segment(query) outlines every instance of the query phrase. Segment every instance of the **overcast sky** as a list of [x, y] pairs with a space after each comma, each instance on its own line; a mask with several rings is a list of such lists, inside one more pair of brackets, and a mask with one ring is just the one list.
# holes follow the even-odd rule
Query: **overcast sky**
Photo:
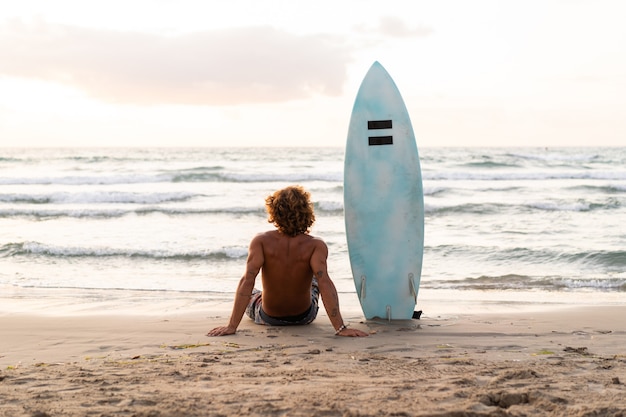
[[626, 146], [626, 2], [620, 0], [454, 1], [384, 0], [253, 1], [176, 0], [40, 1], [22, 0], [4, 3], [0, 15], [0, 146], [344, 146], [352, 106], [360, 83], [372, 63], [378, 60], [394, 78], [409, 110], [419, 146]]

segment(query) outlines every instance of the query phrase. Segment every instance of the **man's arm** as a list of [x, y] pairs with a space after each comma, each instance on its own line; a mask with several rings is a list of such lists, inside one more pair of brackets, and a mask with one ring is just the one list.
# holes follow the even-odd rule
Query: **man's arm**
[[228, 325], [212, 329], [207, 335], [210, 336], [220, 336], [234, 334], [244, 314], [250, 299], [256, 278], [264, 262], [264, 256], [260, 236], [256, 236], [251, 242], [246, 265], [246, 271], [240, 280], [236, 291], [233, 308]]
[[331, 323], [335, 329], [337, 335], [349, 337], [359, 337], [368, 336], [368, 334], [357, 329], [350, 329], [346, 327], [340, 312], [338, 295], [334, 284], [330, 278], [327, 269], [327, 263], [328, 249], [326, 245], [322, 240], [318, 242], [311, 258], [311, 266], [317, 279], [320, 292], [324, 306]]

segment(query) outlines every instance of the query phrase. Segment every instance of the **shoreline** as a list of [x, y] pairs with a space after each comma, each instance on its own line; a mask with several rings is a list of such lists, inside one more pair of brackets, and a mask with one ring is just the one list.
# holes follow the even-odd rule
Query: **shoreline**
[[224, 307], [210, 311], [126, 316], [108, 313], [62, 316], [14, 313], [0, 313], [0, 396], [4, 403], [0, 415], [57, 415], [80, 416], [92, 413], [134, 416], [279, 415], [377, 416], [382, 415], [430, 416], [597, 415], [619, 416], [626, 407], [626, 306], [587, 306], [578, 308], [558, 306], [536, 310], [430, 315], [427, 310], [420, 320], [393, 321], [365, 321], [358, 309], [344, 307], [343, 316], [352, 326], [370, 333], [369, 338], [337, 338], [323, 309], [312, 325], [280, 328], [254, 325], [245, 316], [236, 335], [210, 338], [204, 333], [228, 320], [229, 308]]
[[[205, 335], [211, 328], [227, 323], [230, 312], [224, 308], [218, 311], [126, 315], [122, 313], [101, 312], [84, 315], [52, 315], [29, 313], [0, 313], [0, 326], [3, 336], [0, 342], [0, 370], [7, 367], [26, 366], [38, 363], [57, 362], [62, 363], [78, 360], [95, 352], [112, 355], [136, 349], [148, 349], [152, 354], [162, 352], [163, 346], [196, 345], [224, 340], [250, 338], [255, 341], [270, 334], [291, 337], [318, 337], [339, 340], [351, 338], [335, 337], [333, 329], [323, 307], [312, 325], [279, 327], [256, 325], [245, 315], [235, 336], [209, 337]], [[468, 343], [481, 337], [500, 337], [491, 341], [496, 346], [508, 337], [512, 339], [528, 337], [520, 345], [529, 349], [538, 344], [531, 342], [540, 336], [569, 334], [587, 336], [592, 345], [605, 335], [625, 339], [622, 345], [598, 344], [600, 354], [610, 354], [613, 348], [616, 355], [626, 355], [626, 306], [587, 306], [583, 307], [559, 306], [533, 310], [432, 315], [425, 311], [420, 320], [394, 320], [390, 322], [384, 319], [365, 320], [360, 310], [343, 310], [342, 315], [349, 325], [370, 333], [370, 338], [354, 339], [355, 347], [394, 343], [388, 340], [378, 341], [380, 335], [393, 330], [410, 332], [419, 337], [415, 346], [434, 347], [428, 343], [433, 338], [441, 342], [451, 338], [457, 344]], [[397, 340], [405, 341], [400, 335]]]
[[[61, 288], [31, 288], [5, 285], [0, 287], [0, 316], [8, 314], [29, 314], [49, 316], [79, 316], [108, 314], [112, 312], [134, 316], [170, 314], [197, 314], [230, 311], [235, 292], [207, 292], [160, 290]], [[607, 292], [585, 291], [567, 292], [494, 290], [420, 289], [415, 310], [421, 310], [432, 315], [439, 314], [449, 314], [515, 312], [535, 311], [596, 306], [626, 306], [624, 292], [619, 291]], [[356, 292], [352, 289], [348, 291], [338, 291], [341, 310], [362, 314]]]

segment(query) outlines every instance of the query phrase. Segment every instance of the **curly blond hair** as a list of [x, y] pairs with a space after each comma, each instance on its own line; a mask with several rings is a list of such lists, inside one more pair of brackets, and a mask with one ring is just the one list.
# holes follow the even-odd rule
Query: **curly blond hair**
[[310, 194], [301, 186], [289, 186], [283, 189], [276, 191], [267, 197], [265, 201], [268, 214], [268, 222], [274, 224], [281, 233], [292, 237], [301, 234], [307, 234], [315, 219], [313, 205], [310, 200]]

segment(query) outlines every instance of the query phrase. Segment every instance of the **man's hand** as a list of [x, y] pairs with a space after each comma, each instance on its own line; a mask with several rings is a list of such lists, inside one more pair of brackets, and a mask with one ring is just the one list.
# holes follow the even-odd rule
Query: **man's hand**
[[237, 328], [233, 328], [228, 326], [221, 326], [223, 327], [218, 327], [213, 329], [207, 333], [207, 336], [222, 336], [235, 334]]
[[365, 337], [369, 336], [369, 334], [364, 332], [357, 329], [353, 329], [349, 328], [346, 327], [336, 334], [337, 336], [350, 337]]

